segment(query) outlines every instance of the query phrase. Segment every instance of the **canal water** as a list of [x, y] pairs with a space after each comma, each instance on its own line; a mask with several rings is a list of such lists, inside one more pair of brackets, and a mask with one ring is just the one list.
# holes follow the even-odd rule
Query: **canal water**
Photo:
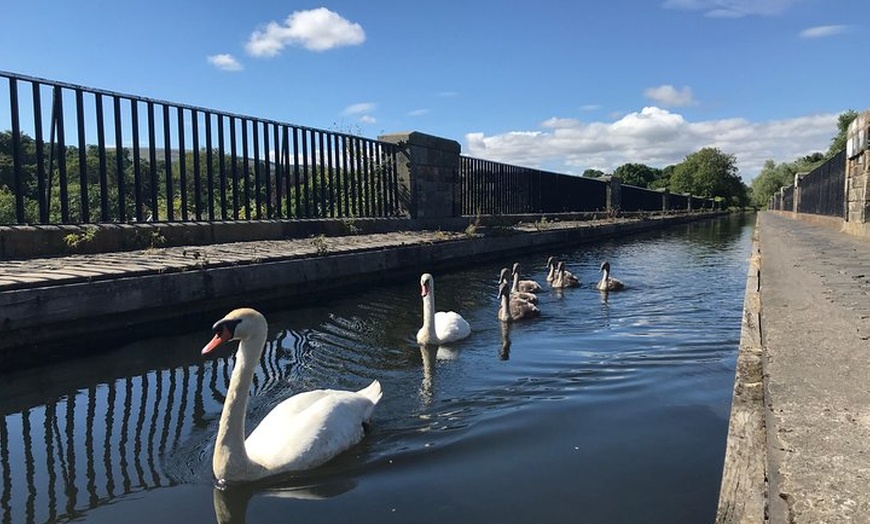
[[[526, 523], [713, 522], [722, 470], [746, 274], [754, 215], [694, 223], [658, 232], [548, 253], [536, 253], [447, 274], [435, 273], [437, 309], [458, 311], [472, 324], [472, 336], [448, 347], [420, 348], [413, 338], [422, 321], [418, 278], [406, 278], [313, 303], [287, 303], [284, 311], [269, 311], [270, 337], [252, 388], [249, 422], [252, 426], [276, 403], [290, 394], [321, 387], [359, 389], [376, 377], [385, 392], [364, 442], [317, 470], [244, 489], [215, 490], [212, 483], [211, 450], [232, 365], [231, 346], [211, 358], [200, 357], [200, 349], [211, 336], [210, 323], [188, 326], [185, 334], [134, 341], [94, 356], [0, 377], [0, 523], [45, 522], [131, 523], [182, 522]], [[498, 269], [519, 260], [525, 277], [544, 283], [546, 255], [557, 255], [584, 284], [580, 288], [540, 293], [541, 318], [504, 326], [496, 319]], [[601, 261], [608, 259], [627, 290], [603, 295], [593, 288]]]

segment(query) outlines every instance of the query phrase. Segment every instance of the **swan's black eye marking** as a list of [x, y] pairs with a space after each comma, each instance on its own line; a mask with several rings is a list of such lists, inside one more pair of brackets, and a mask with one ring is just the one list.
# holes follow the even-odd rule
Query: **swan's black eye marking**
[[229, 340], [235, 336], [235, 330], [238, 325], [242, 322], [242, 319], [228, 319], [226, 320], [221, 320], [214, 324], [213, 329], [215, 334], [220, 335], [224, 329], [228, 331], [230, 335]]

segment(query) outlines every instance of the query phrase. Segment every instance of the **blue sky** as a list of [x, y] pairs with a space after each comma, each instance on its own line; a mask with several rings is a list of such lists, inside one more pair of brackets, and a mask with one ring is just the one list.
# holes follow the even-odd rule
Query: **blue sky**
[[870, 109], [870, 70], [866, 66], [870, 2], [855, 0], [663, 0], [417, 2], [413, 1], [239, 1], [183, 2], [164, 0], [129, 2], [36, 0], [27, 2], [5, 0], [0, 21], [0, 69], [55, 80], [367, 136], [413, 130], [457, 140], [466, 155], [578, 174], [590, 167], [608, 172], [629, 161], [661, 168], [709, 145], [736, 156], [742, 177], [749, 183], [767, 159], [781, 162], [826, 149], [836, 132], [836, 116], [844, 111]]

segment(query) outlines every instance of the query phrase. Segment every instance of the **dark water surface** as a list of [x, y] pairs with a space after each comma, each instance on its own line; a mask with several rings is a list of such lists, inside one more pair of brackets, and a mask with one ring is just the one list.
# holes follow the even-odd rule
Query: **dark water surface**
[[[698, 523], [713, 522], [721, 477], [746, 274], [754, 215], [713, 220], [556, 253], [583, 282], [582, 288], [540, 294], [541, 318], [504, 327], [496, 318], [495, 279], [506, 260], [451, 274], [435, 274], [437, 309], [460, 311], [473, 327], [471, 337], [450, 347], [421, 349], [413, 340], [422, 314], [417, 278], [311, 304], [288, 304], [285, 311], [269, 312], [270, 338], [252, 389], [249, 422], [252, 427], [273, 405], [290, 394], [318, 387], [358, 389], [377, 377], [385, 391], [364, 442], [315, 471], [249, 489], [213, 490], [210, 466], [212, 445], [232, 363], [229, 349], [206, 361], [198, 353], [210, 336], [210, 325], [190, 325], [187, 335], [136, 341], [100, 356], [4, 376], [0, 397], [0, 523], [43, 522], [135, 523], [174, 522], [397, 522]], [[604, 296], [592, 288], [602, 259], [611, 260], [613, 275], [626, 283], [629, 290]], [[518, 257], [527, 276], [544, 283], [546, 253]]]

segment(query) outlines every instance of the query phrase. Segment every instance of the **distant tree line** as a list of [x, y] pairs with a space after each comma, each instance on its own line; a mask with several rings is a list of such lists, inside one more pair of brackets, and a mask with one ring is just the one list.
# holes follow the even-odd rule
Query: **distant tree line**
[[[691, 194], [697, 197], [721, 200], [726, 206], [745, 207], [749, 201], [749, 189], [740, 177], [735, 155], [725, 154], [717, 148], [708, 147], [686, 156], [681, 163], [660, 168], [656, 168], [639, 163], [627, 163], [617, 167], [611, 175], [618, 178], [624, 184], [652, 189], [667, 189], [673, 193]], [[600, 170], [588, 169], [582, 175], [586, 177], [599, 177], [607, 175]]]

